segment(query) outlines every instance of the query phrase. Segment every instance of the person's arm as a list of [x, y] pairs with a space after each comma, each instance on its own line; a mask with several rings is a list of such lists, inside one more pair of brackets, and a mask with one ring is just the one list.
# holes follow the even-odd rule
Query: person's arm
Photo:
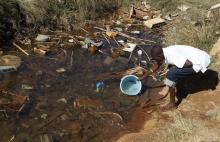
[[158, 63], [154, 63], [152, 67], [148, 70], [144, 69], [145, 68], [141, 68], [143, 69], [143, 74], [140, 78], [139, 76], [139, 80], [142, 80], [148, 76], [154, 74], [155, 72], [159, 67]]

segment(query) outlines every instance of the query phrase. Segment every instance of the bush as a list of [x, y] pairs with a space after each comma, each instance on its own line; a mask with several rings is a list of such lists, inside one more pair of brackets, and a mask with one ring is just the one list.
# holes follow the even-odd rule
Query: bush
[[1, 0], [0, 3], [0, 38], [0, 45], [9, 43], [10, 40], [13, 39], [14, 34], [15, 30], [20, 28], [20, 25], [24, 24], [24, 16], [18, 2], [15, 0]]

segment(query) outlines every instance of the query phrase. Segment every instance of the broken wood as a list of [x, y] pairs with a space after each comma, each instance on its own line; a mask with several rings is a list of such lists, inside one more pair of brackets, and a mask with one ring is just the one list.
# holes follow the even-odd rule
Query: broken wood
[[26, 55], [29, 56], [29, 53], [28, 53], [24, 50], [18, 45], [14, 42], [13, 41], [13, 45], [22, 52]]
[[[121, 32], [117, 32], [118, 34], [119, 35], [129, 39], [136, 40], [144, 41], [144, 42], [157, 43], [154, 41], [150, 40], [140, 39], [133, 37], [130, 36]], [[94, 27], [94, 28], [99, 30], [107, 32], [105, 31], [108, 31], [104, 29], [99, 27]]]

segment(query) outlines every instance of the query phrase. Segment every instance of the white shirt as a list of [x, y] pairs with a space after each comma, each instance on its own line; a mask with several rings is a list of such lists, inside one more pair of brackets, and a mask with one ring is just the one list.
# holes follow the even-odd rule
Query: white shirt
[[172, 45], [174, 46], [169, 46], [165, 48], [163, 48], [163, 52], [165, 57], [165, 63], [174, 65], [178, 67], [179, 68], [183, 68], [184, 65], [186, 61], [187, 60], [191, 61], [193, 65], [192, 67], [196, 73], [200, 71], [204, 73], [207, 69], [207, 68], [211, 61], [210, 62], [210, 57], [206, 52], [196, 48], [190, 46], [182, 45]]

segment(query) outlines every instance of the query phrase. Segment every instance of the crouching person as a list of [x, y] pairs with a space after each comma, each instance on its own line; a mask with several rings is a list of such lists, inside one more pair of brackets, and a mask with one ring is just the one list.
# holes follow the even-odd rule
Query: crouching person
[[[164, 108], [168, 109], [175, 108], [176, 104], [175, 99], [177, 91], [176, 85], [180, 79], [195, 75], [200, 72], [205, 73], [210, 63], [210, 57], [206, 52], [196, 48], [190, 46], [182, 45], [175, 45], [164, 48], [159, 47], [161, 46], [155, 46], [150, 50], [151, 60], [155, 63], [151, 68], [151, 74], [153, 73], [164, 63], [168, 65], [168, 71], [165, 78], [164, 83], [166, 85], [161, 92], [158, 92], [163, 95], [167, 95], [170, 94], [170, 100], [169, 104]], [[142, 79], [149, 75], [149, 72], [144, 75], [139, 79]]]

